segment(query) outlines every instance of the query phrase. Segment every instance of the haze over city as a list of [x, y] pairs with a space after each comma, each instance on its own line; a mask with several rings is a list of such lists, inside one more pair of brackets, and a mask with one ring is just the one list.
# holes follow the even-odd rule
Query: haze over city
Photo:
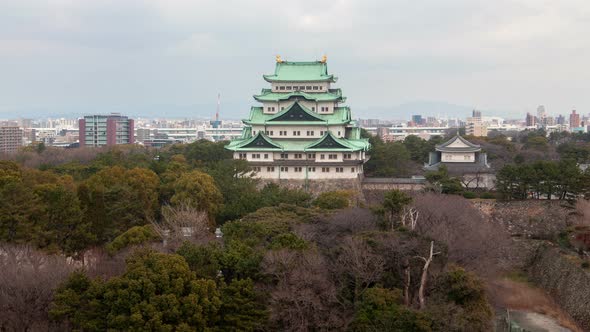
[[411, 114], [465, 116], [474, 108], [484, 110], [485, 114], [522, 119], [527, 112], [534, 112], [539, 104], [544, 104], [549, 114], [568, 114], [574, 108], [585, 114], [590, 108], [590, 102], [585, 91], [590, 70], [586, 64], [590, 49], [586, 34], [590, 29], [590, 2], [578, 0], [552, 1], [523, 0], [491, 1], [454, 0], [450, 1], [305, 1], [291, 2], [263, 1], [68, 1], [3, 0], [0, 5], [0, 118], [57, 116], [64, 115], [75, 117], [91, 113], [120, 112], [135, 116], [169, 116], [210, 118], [214, 115], [217, 93], [222, 93], [222, 115], [227, 118], [241, 118], [253, 103], [251, 96], [259, 91], [262, 73], [272, 73], [274, 56], [279, 53], [285, 60], [302, 61], [328, 56], [330, 69], [342, 78], [336, 85], [346, 87], [349, 103], [358, 118], [408, 119]]

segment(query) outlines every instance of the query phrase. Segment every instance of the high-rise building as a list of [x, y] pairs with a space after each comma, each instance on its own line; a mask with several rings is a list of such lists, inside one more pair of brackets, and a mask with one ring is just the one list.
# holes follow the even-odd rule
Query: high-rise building
[[545, 116], [543, 124], [546, 126], [553, 126], [557, 123], [555, 123], [555, 118], [551, 116]]
[[487, 136], [488, 132], [487, 128], [484, 124], [481, 117], [470, 117], [466, 119], [466, 135], [468, 135], [480, 137]]
[[412, 121], [414, 124], [415, 125], [420, 126], [418, 125], [423, 125], [425, 123], [425, 119], [421, 116], [423, 115], [412, 115]]
[[556, 119], [556, 124], [559, 125], [565, 125], [566, 123], [566, 121], [564, 116], [560, 114]]
[[134, 144], [134, 120], [119, 114], [112, 114], [110, 115], [92, 115], [79, 119], [79, 137], [80, 147], [84, 147], [109, 146], [121, 144]]
[[12, 153], [17, 151], [22, 146], [23, 142], [23, 130], [16, 126], [0, 126], [0, 153]]
[[573, 110], [569, 117], [569, 124], [570, 128], [577, 128], [581, 126], [580, 115], [576, 113], [576, 110]]
[[483, 136], [487, 136], [488, 133], [487, 128], [483, 122], [482, 115], [481, 111], [473, 110], [472, 117], [468, 117], [466, 120], [466, 135], [476, 136], [480, 137]]
[[136, 137], [138, 142], [143, 142], [147, 140], [151, 139], [151, 133], [152, 135], [151, 129], [147, 128], [138, 128], [136, 131]]
[[352, 119], [350, 108], [342, 105], [346, 100], [341, 90], [332, 88], [331, 84], [338, 79], [327, 71], [327, 64], [325, 56], [321, 61], [305, 62], [286, 62], [277, 57], [276, 65], [274, 74], [262, 76], [271, 85], [270, 89], [263, 89], [261, 93], [253, 97], [263, 105], [260, 107], [252, 107], [249, 119], [245, 120], [242, 137], [231, 141], [225, 148], [234, 152], [234, 159], [246, 159], [258, 178], [271, 179], [320, 180], [327, 179], [357, 179], [363, 172], [363, 166], [367, 159], [366, 154], [370, 146], [368, 139], [361, 138], [360, 129]]
[[528, 127], [532, 127], [536, 126], [537, 123], [536, 118], [534, 115], [527, 112], [526, 119], [526, 126]]
[[544, 106], [545, 105], [539, 105], [537, 108], [537, 116], [538, 120], [540, 123], [544, 123], [544, 119], [545, 119], [547, 115], [546, 110]]

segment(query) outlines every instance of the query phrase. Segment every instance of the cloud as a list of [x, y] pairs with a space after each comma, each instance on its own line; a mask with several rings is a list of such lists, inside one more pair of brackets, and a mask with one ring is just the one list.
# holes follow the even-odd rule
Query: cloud
[[86, 0], [5, 0], [0, 3], [0, 67], [4, 79], [0, 81], [0, 99], [15, 110], [45, 104], [49, 112], [66, 106], [92, 104], [107, 107], [125, 105], [139, 109], [157, 104], [178, 105], [198, 104], [222, 90], [226, 99], [245, 108], [228, 111], [238, 115], [246, 114], [251, 94], [265, 86], [259, 75], [272, 71], [275, 53], [292, 60], [317, 59], [326, 53], [352, 106], [382, 108], [416, 100], [439, 100], [491, 109], [510, 109], [520, 112], [544, 102], [550, 111], [563, 113], [574, 104], [583, 111], [590, 109], [590, 102], [583, 92], [590, 74], [586, 64], [590, 49], [586, 35], [590, 28], [590, 2], [583, 0], [498, 0], [493, 2], [480, 0], [302, 0], [298, 1], [190, 0]]

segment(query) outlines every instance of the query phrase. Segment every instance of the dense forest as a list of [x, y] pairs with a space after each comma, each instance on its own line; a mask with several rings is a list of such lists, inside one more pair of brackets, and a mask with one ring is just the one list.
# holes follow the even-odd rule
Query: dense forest
[[[375, 204], [358, 204], [357, 193], [345, 191], [327, 192], [314, 197], [305, 191], [288, 189], [254, 180], [245, 162], [233, 159], [220, 143], [203, 141], [157, 149], [133, 146], [90, 149], [56, 149], [40, 145], [0, 160], [0, 330], [164, 331], [226, 330], [263, 331], [349, 330], [354, 331], [489, 331], [494, 315], [481, 277], [497, 274], [513, 244], [504, 229], [488, 224], [469, 201], [454, 193], [463, 193], [455, 178], [443, 173], [426, 175], [441, 188], [411, 195], [398, 191], [388, 192]], [[478, 141], [496, 161], [504, 161], [500, 172], [529, 172], [542, 159], [544, 163], [588, 162], [588, 139], [550, 136], [545, 143], [530, 134], [515, 143], [501, 137]], [[374, 150], [366, 172], [376, 176], [403, 176], [413, 174], [439, 139], [427, 141], [412, 137], [401, 143], [385, 143], [372, 138]], [[565, 189], [556, 183], [551, 192], [571, 199], [571, 193], [582, 193], [585, 188]], [[509, 198], [526, 198], [512, 187], [516, 180], [506, 180]], [[555, 158], [537, 158], [539, 150]], [[588, 176], [576, 167], [575, 176]]]

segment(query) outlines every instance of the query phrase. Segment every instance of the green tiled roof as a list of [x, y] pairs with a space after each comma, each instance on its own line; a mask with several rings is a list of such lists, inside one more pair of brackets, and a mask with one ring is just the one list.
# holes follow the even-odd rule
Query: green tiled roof
[[299, 102], [295, 102], [284, 110], [280, 112], [265, 121], [274, 123], [279, 122], [284, 122], [286, 121], [291, 123], [296, 122], [324, 122], [324, 119], [322, 118], [316, 113], [303, 106]]
[[[253, 137], [246, 139], [238, 139], [232, 140], [226, 148], [233, 151], [293, 151], [306, 152], [325, 151], [348, 152], [364, 150], [366, 151], [371, 147], [367, 139], [353, 139], [337, 138], [328, 131], [322, 138], [310, 142], [309, 140], [277, 139], [272, 139], [265, 135], [260, 133]], [[263, 140], [268, 143], [264, 145], [260, 144], [261, 147], [252, 146], [253, 142]]]
[[327, 71], [327, 63], [318, 61], [310, 62], [294, 62], [284, 61], [276, 63], [275, 72], [273, 75], [263, 75], [264, 79], [269, 82], [308, 82], [327, 81], [334, 82], [338, 79], [332, 75], [329, 75]]
[[[283, 147], [275, 142], [262, 132], [259, 132], [256, 136], [252, 137], [236, 139], [231, 141], [225, 148], [231, 150], [235, 151], [239, 150], [250, 151], [262, 150], [271, 151], [283, 151]], [[245, 127], [244, 131], [245, 133], [246, 129]]]
[[308, 93], [301, 91], [295, 91], [287, 93], [276, 93], [269, 89], [262, 89], [261, 95], [254, 95], [254, 98], [258, 101], [262, 102], [267, 101], [271, 101], [275, 102], [277, 101], [288, 100], [292, 98], [299, 98], [308, 100], [313, 101], [336, 101], [345, 102], [346, 98], [342, 96], [342, 93], [340, 89], [331, 89], [327, 92], [319, 93]]
[[262, 107], [252, 107], [251, 110], [249, 119], [242, 120], [244, 123], [250, 125], [263, 125], [267, 124], [278, 125], [331, 125], [346, 124], [351, 121], [351, 113], [349, 107], [339, 107], [335, 108], [333, 114], [319, 114], [309, 110], [302, 106], [301, 107], [314, 115], [314, 116], [323, 120], [323, 122], [317, 121], [272, 121], [272, 119], [288, 112], [290, 107], [276, 114], [265, 114]]
[[351, 139], [339, 138], [335, 136], [328, 130], [321, 139], [310, 144], [306, 147], [305, 151], [321, 151], [325, 150], [334, 151], [351, 151], [368, 150], [370, 146], [368, 139]]

